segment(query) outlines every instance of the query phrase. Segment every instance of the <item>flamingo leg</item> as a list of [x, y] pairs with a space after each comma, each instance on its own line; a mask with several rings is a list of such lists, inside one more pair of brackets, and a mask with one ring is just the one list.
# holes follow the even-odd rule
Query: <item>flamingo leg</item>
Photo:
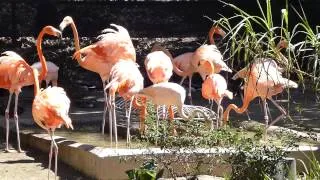
[[155, 141], [155, 145], [157, 146], [157, 142], [159, 131], [158, 132], [159, 124], [159, 117], [160, 119], [159, 115], [158, 110], [159, 112], [159, 106], [158, 105], [154, 105], [156, 106], [156, 118], [157, 116], [156, 121], [156, 134], [157, 132], [156, 137], [157, 137]]
[[186, 78], [186, 76], [183, 76], [179, 84], [182, 85], [184, 81]]
[[272, 126], [274, 124], [280, 120], [285, 116], [288, 114], [286, 112], [274, 99], [270, 98], [269, 98], [274, 105], [280, 110], [282, 114], [278, 116], [275, 120], [271, 121], [271, 122], [268, 127]]
[[189, 87], [188, 91], [189, 89], [188, 95], [189, 101], [192, 106], [192, 102], [191, 89], [192, 80], [192, 76], [193, 75], [189, 76]]
[[51, 130], [48, 131], [51, 133], [49, 133], [51, 137], [51, 145], [49, 157], [49, 168], [50, 166], [49, 170], [50, 172], [51, 166], [52, 152], [53, 148], [55, 152], [55, 180], [57, 176], [57, 172], [58, 166], [57, 168], [58, 162], [58, 148], [57, 144], [54, 139], [53, 136], [54, 136], [54, 132]]
[[5, 151], [8, 152], [9, 152], [9, 114], [10, 106], [12, 98], [12, 94], [14, 94], [10, 92], [10, 93], [7, 106], [5, 111], [5, 115], [6, 129], [6, 146]]
[[18, 152], [24, 152], [21, 150], [20, 141], [20, 132], [19, 128], [18, 115], [18, 102], [19, 92], [16, 92], [15, 95], [15, 100], [14, 115], [14, 119], [16, 127], [17, 139], [17, 144]]
[[209, 99], [210, 108], [212, 111], [213, 107], [213, 100], [211, 99]]
[[220, 125], [222, 120], [223, 106], [222, 108], [221, 103], [222, 99], [218, 99], [220, 100], [216, 100], [217, 108], [217, 118], [216, 127], [218, 128]]
[[116, 119], [115, 104], [115, 96], [114, 93], [111, 97], [110, 95], [111, 103], [111, 108], [113, 128], [115, 139], [116, 149], [117, 147], [118, 142], [117, 131], [117, 123]]
[[112, 127], [113, 123], [112, 125], [113, 119], [111, 109], [111, 98], [109, 101], [109, 106], [110, 104], [109, 108], [110, 106], [109, 111], [109, 133], [111, 146], [112, 148], [113, 134], [113, 129], [112, 131], [113, 127], [112, 129], [113, 125]]
[[127, 118], [127, 146], [129, 146], [131, 142], [130, 127], [130, 119], [132, 107], [133, 99], [134, 101], [134, 97], [133, 95], [130, 99], [129, 110]]
[[[245, 112], [247, 116], [249, 121], [251, 121], [251, 116], [250, 118], [248, 110], [245, 110]], [[242, 93], [240, 93], [241, 99], [243, 103], [243, 100], [244, 98]]]
[[50, 176], [51, 165], [52, 159], [53, 143], [53, 138], [51, 130], [48, 130], [48, 134], [50, 135], [51, 141], [50, 149], [49, 153], [49, 157], [48, 172], [48, 180]]
[[267, 129], [269, 122], [268, 112], [267, 108], [267, 104], [266, 99], [262, 99], [262, 103], [264, 111], [264, 115], [265, 125], [265, 141], [267, 138]]
[[[108, 102], [108, 95], [105, 89], [106, 85], [105, 81], [103, 80], [102, 79], [103, 89], [105, 101], [104, 106], [103, 118], [102, 125], [102, 132], [100, 133], [104, 134], [105, 130], [106, 117]], [[109, 119], [109, 124], [110, 122], [110, 117]], [[110, 133], [111, 135], [112, 130]]]
[[269, 118], [272, 119], [271, 113], [270, 110], [268, 102], [266, 105], [267, 105], [267, 109]]

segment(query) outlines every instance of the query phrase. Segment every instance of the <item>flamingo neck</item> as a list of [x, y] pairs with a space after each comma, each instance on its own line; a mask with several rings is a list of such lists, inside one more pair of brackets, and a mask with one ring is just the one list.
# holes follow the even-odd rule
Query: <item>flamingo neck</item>
[[38, 75], [37, 70], [33, 70], [32, 77], [33, 75], [34, 83], [34, 96], [36, 97], [38, 94], [40, 90], [39, 84], [39, 80], [37, 75], [37, 73]]
[[247, 111], [248, 106], [250, 101], [245, 99], [244, 99], [242, 107], [239, 108], [238, 106], [234, 104], [230, 104], [225, 111], [223, 115], [224, 122], [226, 123], [229, 119], [229, 114], [232, 109], [238, 113], [239, 114], [243, 113], [243, 111], [244, 113], [246, 109]]
[[39, 79], [42, 81], [46, 77], [48, 70], [45, 58], [42, 51], [42, 44], [41, 46], [43, 39], [43, 37], [45, 33], [44, 31], [41, 31], [38, 36], [36, 43], [37, 51], [41, 65], [42, 67], [41, 72], [39, 76]]
[[80, 45], [78, 32], [76, 26], [74, 22], [73, 22], [70, 24], [73, 32], [74, 40], [75, 50], [78, 51], [80, 50]]

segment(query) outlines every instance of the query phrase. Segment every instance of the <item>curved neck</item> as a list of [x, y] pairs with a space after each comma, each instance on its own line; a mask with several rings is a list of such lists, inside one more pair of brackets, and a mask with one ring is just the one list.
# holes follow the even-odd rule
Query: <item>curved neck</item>
[[213, 26], [210, 30], [208, 34], [209, 38], [210, 44], [215, 44], [214, 38], [213, 37], [215, 33], [216, 35], [216, 33], [222, 36], [223, 38], [226, 34], [221, 28], [217, 26]]
[[37, 70], [33, 69], [33, 73], [32, 74], [34, 81], [34, 96], [36, 97], [40, 90], [39, 83], [38, 74]]
[[226, 123], [229, 119], [229, 114], [232, 109], [236, 111], [238, 114], [242, 113], [246, 111], [251, 100], [248, 99], [250, 98], [246, 98], [243, 100], [243, 104], [242, 107], [239, 108], [238, 106], [234, 104], [230, 104], [227, 108], [223, 114], [224, 123]]
[[74, 40], [75, 50], [78, 51], [80, 50], [79, 36], [78, 33], [76, 26], [74, 22], [73, 22], [70, 24], [73, 32]]
[[48, 71], [46, 61], [44, 55], [43, 57], [42, 46], [42, 42], [44, 34], [45, 34], [44, 31], [41, 31], [38, 36], [36, 44], [37, 48], [37, 51], [41, 65], [42, 67], [40, 75], [39, 74], [39, 79], [42, 81], [46, 76]]

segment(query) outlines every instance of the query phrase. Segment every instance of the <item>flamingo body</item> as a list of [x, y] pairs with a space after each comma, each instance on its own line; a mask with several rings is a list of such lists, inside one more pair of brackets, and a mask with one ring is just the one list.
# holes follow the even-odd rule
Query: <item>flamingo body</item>
[[[52, 82], [53, 86], [57, 86], [58, 75], [59, 67], [57, 65], [50, 61], [46, 61], [48, 70], [47, 74], [45, 78], [46, 83], [47, 87], [49, 83]], [[42, 67], [41, 63], [37, 62], [36, 62], [30, 66], [33, 68], [35, 68], [39, 71], [43, 70], [42, 69]]]
[[70, 100], [67, 96], [66, 93], [63, 88], [59, 87], [47, 87], [46, 89], [42, 90], [35, 96], [32, 107], [32, 114], [35, 121], [39, 126], [46, 130], [51, 129], [55, 130], [54, 129], [61, 126], [63, 124], [68, 128], [73, 128], [70, 117], [68, 115], [70, 107]]

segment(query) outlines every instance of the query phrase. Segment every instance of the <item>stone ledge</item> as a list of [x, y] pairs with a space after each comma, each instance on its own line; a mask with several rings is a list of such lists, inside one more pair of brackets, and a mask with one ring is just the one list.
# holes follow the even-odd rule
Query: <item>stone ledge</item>
[[[126, 170], [132, 169], [140, 166], [139, 160], [143, 160], [141, 155], [147, 156], [150, 154], [158, 154], [171, 155], [169, 151], [161, 150], [160, 148], [140, 149], [124, 149], [120, 148], [118, 149], [98, 147], [86, 144], [79, 143], [74, 141], [70, 141], [63, 137], [59, 136], [54, 136], [59, 147], [59, 159], [70, 166], [91, 177], [98, 179], [127, 179]], [[48, 152], [50, 145], [50, 137], [45, 134], [21, 133], [21, 143], [26, 146], [39, 149], [44, 152]], [[311, 155], [313, 152], [319, 158], [319, 146], [301, 146], [296, 148], [288, 149], [290, 157], [303, 160], [308, 165], [306, 155]], [[230, 150], [223, 148], [218, 148], [206, 149], [200, 148], [195, 151], [190, 151], [180, 150], [179, 155], [184, 153], [189, 155], [195, 153], [206, 153], [213, 154], [211, 153], [228, 154]], [[230, 170], [230, 167], [217, 167], [214, 172], [218, 172], [219, 173], [214, 175], [222, 177], [226, 171]], [[302, 164], [297, 164], [297, 172], [301, 172], [303, 169]], [[137, 159], [120, 162], [124, 159], [130, 158], [133, 157]]]

